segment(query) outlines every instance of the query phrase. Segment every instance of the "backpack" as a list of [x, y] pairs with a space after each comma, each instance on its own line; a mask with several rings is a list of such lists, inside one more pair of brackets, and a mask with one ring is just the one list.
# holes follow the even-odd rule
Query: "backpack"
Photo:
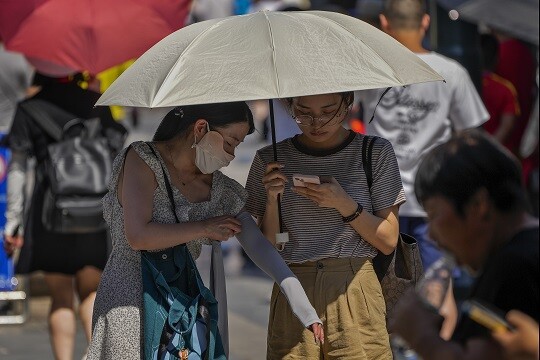
[[[101, 133], [100, 118], [80, 119], [52, 104], [43, 100], [31, 99], [20, 104], [43, 131], [51, 137], [54, 141], [47, 145], [46, 155], [43, 166], [46, 187], [42, 209], [41, 221], [46, 230], [56, 233], [63, 233], [80, 234], [98, 232], [106, 229], [106, 224], [102, 212], [102, 198], [107, 191], [107, 185], [112, 172], [112, 153], [107, 140]], [[54, 120], [51, 114], [55, 114]]]

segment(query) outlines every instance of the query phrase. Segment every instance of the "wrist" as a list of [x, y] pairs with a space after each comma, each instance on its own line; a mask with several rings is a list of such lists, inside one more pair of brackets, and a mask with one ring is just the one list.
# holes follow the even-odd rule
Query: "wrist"
[[363, 206], [359, 203], [358, 202], [354, 211], [348, 215], [344, 216], [342, 216], [342, 219], [344, 223], [349, 223], [355, 220], [363, 211]]
[[278, 204], [278, 199], [276, 198], [268, 197], [267, 200], [266, 205], [266, 209], [273, 209], [277, 208]]
[[7, 221], [4, 228], [4, 234], [8, 236], [15, 236], [20, 235], [22, 236], [24, 232], [22, 225], [21, 225], [17, 222], [15, 222]]
[[354, 200], [352, 198], [348, 198], [339, 208], [336, 208], [342, 217], [345, 217], [350, 215], [357, 209], [358, 205], [358, 203]]
[[207, 220], [201, 220], [200, 222], [199, 220], [200, 228], [198, 232], [200, 234], [196, 237], [199, 238], [210, 238], [210, 236], [211, 232], [209, 231], [208, 226]]

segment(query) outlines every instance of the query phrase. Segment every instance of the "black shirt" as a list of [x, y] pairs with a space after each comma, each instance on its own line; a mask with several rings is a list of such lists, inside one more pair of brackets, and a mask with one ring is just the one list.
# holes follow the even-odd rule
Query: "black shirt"
[[[468, 298], [479, 300], [500, 310], [505, 313], [513, 309], [519, 310], [539, 321], [540, 298], [539, 291], [540, 280], [539, 269], [539, 228], [533, 228], [520, 231], [512, 239], [496, 250], [488, 257], [488, 261], [484, 267], [482, 272], [473, 286], [472, 291]], [[475, 337], [482, 337], [489, 336], [490, 332], [466, 316], [460, 318], [452, 339], [465, 344], [468, 339]]]

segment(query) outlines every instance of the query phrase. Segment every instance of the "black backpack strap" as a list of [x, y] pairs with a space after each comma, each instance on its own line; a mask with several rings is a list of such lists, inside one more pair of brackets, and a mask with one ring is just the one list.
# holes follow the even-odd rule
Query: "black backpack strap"
[[29, 100], [21, 103], [21, 107], [34, 119], [44, 132], [45, 132], [52, 138], [56, 141], [62, 140], [63, 131], [62, 127], [48, 114], [47, 110], [39, 104], [43, 102], [39, 100]]
[[164, 168], [163, 165], [159, 159], [158, 155], [150, 144], [146, 143], [146, 144], [154, 155], [160, 164], [162, 169], [165, 184], [168, 195], [171, 205], [173, 213], [175, 217], [177, 223], [180, 223], [175, 210], [176, 209], [173, 195], [172, 188], [168, 179]]
[[[372, 166], [372, 160], [373, 148], [377, 138], [376, 136], [369, 136], [365, 135], [363, 139], [362, 150], [362, 159], [363, 169], [365, 173], [369, 191], [371, 196], [371, 190], [373, 181]], [[373, 259], [373, 266], [380, 283], [386, 273], [389, 266], [393, 258], [394, 253], [386, 255], [377, 249], [377, 255]]]
[[369, 191], [371, 192], [373, 182], [372, 165], [372, 160], [373, 148], [377, 138], [376, 136], [371, 137], [366, 135], [363, 139], [362, 150], [362, 161], [363, 169], [365, 173]]

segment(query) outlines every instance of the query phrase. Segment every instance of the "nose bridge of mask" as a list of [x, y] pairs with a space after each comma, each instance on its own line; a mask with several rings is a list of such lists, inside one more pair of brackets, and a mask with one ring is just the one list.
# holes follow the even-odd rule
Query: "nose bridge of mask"
[[[210, 130], [208, 123], [207, 122], [208, 131], [203, 137], [198, 145], [203, 145], [213, 157], [220, 158], [220, 155], [229, 161], [232, 161], [233, 158], [234, 160], [234, 156], [225, 151], [224, 146], [224, 138], [219, 132]], [[204, 144], [200, 143], [204, 140]]]
[[211, 152], [216, 155], [220, 153], [226, 153], [223, 146], [224, 146], [224, 140], [220, 133], [219, 133], [215, 131], [209, 131], [205, 136], [208, 138], [207, 142], [209, 150], [213, 150]]

